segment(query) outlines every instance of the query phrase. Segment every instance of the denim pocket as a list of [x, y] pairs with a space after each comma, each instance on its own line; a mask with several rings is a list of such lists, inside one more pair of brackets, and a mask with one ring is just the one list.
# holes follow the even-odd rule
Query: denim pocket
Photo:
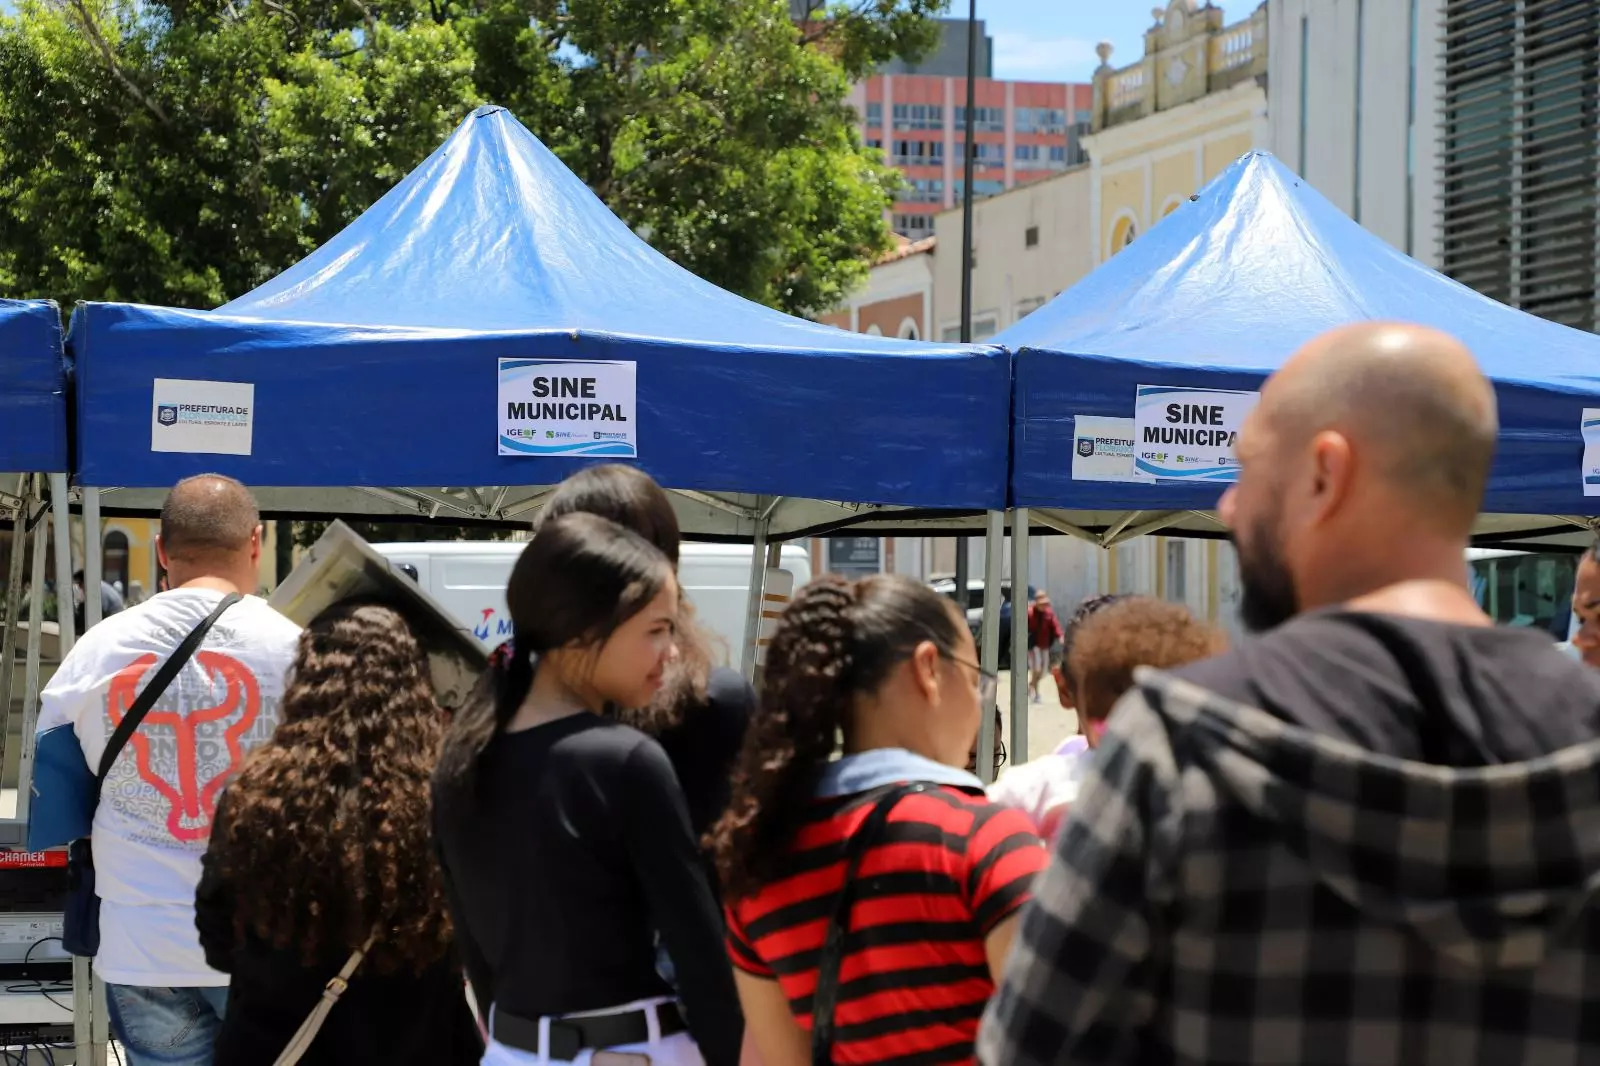
[[[120, 1042], [134, 1051], [168, 1051], [180, 1047], [194, 1031], [201, 1014], [201, 998], [195, 989], [134, 986], [107, 983], [106, 987], [112, 1026]], [[194, 1063], [201, 1064], [210, 1062], [210, 1050], [208, 1046], [195, 1056]]]

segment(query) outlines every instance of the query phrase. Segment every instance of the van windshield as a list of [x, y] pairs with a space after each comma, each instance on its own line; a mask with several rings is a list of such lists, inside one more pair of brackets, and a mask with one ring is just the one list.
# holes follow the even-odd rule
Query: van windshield
[[1480, 606], [1498, 624], [1537, 628], [1548, 632], [1559, 641], [1566, 638], [1576, 571], [1581, 556], [1567, 553], [1526, 553], [1500, 555], [1470, 560], [1468, 564], [1472, 591]]

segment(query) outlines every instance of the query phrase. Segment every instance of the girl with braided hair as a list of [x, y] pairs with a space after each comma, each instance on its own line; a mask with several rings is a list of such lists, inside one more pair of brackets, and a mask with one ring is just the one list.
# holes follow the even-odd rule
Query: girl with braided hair
[[[712, 836], [727, 905], [729, 950], [747, 1023], [766, 1066], [803, 1066], [814, 1059], [859, 1063], [971, 1061], [978, 1023], [1009, 949], [1019, 909], [1046, 854], [1025, 815], [990, 804], [977, 778], [964, 770], [984, 706], [992, 705], [994, 678], [979, 669], [972, 635], [952, 602], [908, 578], [883, 574], [854, 582], [825, 577], [802, 590], [784, 613], [769, 649], [763, 693], [735, 771], [732, 802]], [[848, 882], [851, 892], [839, 923], [843, 936], [832, 1011], [817, 1018], [819, 973], [828, 926]]]

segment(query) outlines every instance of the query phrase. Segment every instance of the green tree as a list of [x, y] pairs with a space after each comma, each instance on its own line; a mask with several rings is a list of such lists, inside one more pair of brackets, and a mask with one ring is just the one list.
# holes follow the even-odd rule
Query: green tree
[[827, 18], [792, 24], [787, 0], [488, 0], [473, 17], [479, 91], [516, 113], [628, 223], [679, 264], [723, 287], [799, 315], [829, 310], [864, 279], [868, 264], [889, 245], [883, 217], [901, 180], [877, 152], [863, 150], [847, 100], [850, 78], [897, 51], [916, 51], [928, 44], [927, 14], [944, 6], [944, 0], [858, 0], [830, 5]]
[[928, 19], [946, 0], [834, 0], [797, 28], [781, 0], [21, 0], [14, 14], [0, 17], [0, 290], [8, 294], [214, 306], [259, 285], [333, 235], [425, 156], [478, 101], [506, 104], [639, 232], [684, 267], [747, 297], [802, 315], [835, 306], [890, 239], [882, 218], [899, 180], [877, 153], [862, 149], [846, 101], [849, 80], [890, 55], [914, 53], [929, 43]]
[[174, 0], [22, 0], [15, 14], [0, 22], [0, 291], [59, 299], [116, 299], [211, 307], [268, 279], [331, 236], [432, 149], [474, 101], [470, 52], [454, 25], [409, 16], [402, 6], [378, 15], [358, 5], [294, 0]]

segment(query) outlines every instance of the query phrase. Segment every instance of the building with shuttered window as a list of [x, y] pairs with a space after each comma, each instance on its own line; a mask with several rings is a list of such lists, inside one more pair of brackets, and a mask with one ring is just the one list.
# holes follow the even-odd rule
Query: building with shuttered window
[[1600, 3], [1595, 0], [1444, 0], [1440, 29], [1443, 39], [1440, 196], [1441, 270], [1488, 296], [1560, 323], [1593, 330], [1600, 326], [1596, 279], [1600, 184]]

